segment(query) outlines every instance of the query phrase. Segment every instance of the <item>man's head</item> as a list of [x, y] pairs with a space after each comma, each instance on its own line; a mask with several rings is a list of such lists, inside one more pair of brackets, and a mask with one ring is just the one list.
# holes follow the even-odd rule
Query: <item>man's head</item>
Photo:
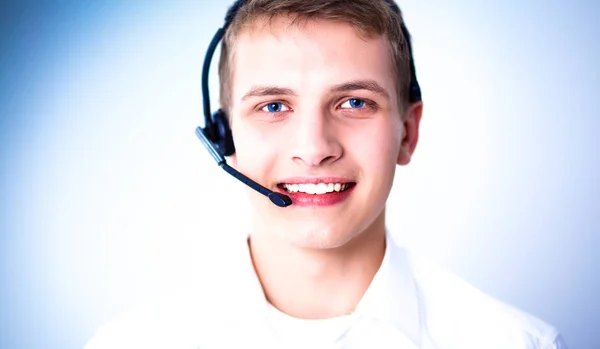
[[416, 145], [422, 103], [409, 104], [408, 97], [410, 71], [407, 41], [402, 35], [400, 18], [384, 0], [325, 0], [317, 1], [295, 0], [251, 0], [245, 2], [228, 29], [223, 44], [220, 66], [222, 108], [228, 113], [236, 148], [232, 163], [239, 170], [273, 191], [285, 192], [295, 203], [284, 209], [274, 206], [260, 194], [251, 192], [258, 231], [276, 234], [294, 245], [311, 248], [331, 248], [341, 246], [375, 225], [383, 227], [383, 210], [393, 182], [396, 165], [408, 163]]

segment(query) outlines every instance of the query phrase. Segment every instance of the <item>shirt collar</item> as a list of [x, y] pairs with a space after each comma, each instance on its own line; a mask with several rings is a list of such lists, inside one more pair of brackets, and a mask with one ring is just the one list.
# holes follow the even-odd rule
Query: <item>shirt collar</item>
[[[421, 342], [421, 327], [420, 306], [417, 288], [406, 250], [397, 246], [391, 235], [386, 230], [386, 248], [382, 264], [362, 299], [357, 306], [355, 313], [360, 316], [370, 318], [392, 326], [402, 333], [418, 346]], [[268, 304], [257, 275], [254, 269], [247, 243], [245, 244], [248, 255], [249, 280], [252, 286], [248, 295], [254, 299], [260, 299], [260, 302], [249, 302], [265, 309]]]
[[363, 316], [367, 316], [391, 325], [408, 337], [415, 344], [420, 345], [421, 339], [421, 324], [419, 300], [416, 284], [406, 250], [397, 246], [391, 235], [386, 230], [386, 250], [381, 266], [363, 297], [356, 308], [356, 312]]

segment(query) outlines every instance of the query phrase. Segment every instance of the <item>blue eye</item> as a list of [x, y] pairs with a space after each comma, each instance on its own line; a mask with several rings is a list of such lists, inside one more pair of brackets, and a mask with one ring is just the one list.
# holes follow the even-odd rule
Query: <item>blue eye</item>
[[274, 103], [270, 103], [263, 107], [262, 110], [265, 111], [272, 113], [276, 113], [289, 110], [281, 103], [279, 102], [272, 102]]
[[360, 99], [352, 98], [343, 103], [341, 107], [344, 108], [359, 109], [365, 106], [366, 102], [364, 100]]
[[365, 102], [363, 100], [357, 99], [350, 99], [349, 101], [351, 106], [354, 108], [360, 108], [360, 107], [364, 106]]

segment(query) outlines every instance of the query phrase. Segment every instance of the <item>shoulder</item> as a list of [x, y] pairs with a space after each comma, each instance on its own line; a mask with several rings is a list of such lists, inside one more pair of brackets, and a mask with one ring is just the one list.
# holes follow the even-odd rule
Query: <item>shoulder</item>
[[243, 278], [235, 265], [217, 264], [218, 268], [203, 270], [201, 274], [192, 281], [178, 286], [176, 290], [130, 310], [98, 328], [91, 339], [86, 345], [84, 349], [106, 349], [137, 348], [156, 349], [197, 348], [200, 343], [205, 343], [215, 337], [221, 336], [224, 331], [232, 326], [231, 319], [237, 319], [247, 297]]
[[443, 269], [431, 261], [408, 253], [409, 258], [424, 312], [427, 330], [434, 342], [439, 343], [440, 349], [461, 348], [461, 349], [478, 348], [549, 349], [567, 349], [557, 329], [534, 316], [500, 301], [482, 292], [451, 273]]
[[200, 311], [199, 304], [190, 302], [190, 298], [183, 295], [179, 295], [160, 300], [153, 303], [137, 307], [118, 317], [98, 328], [92, 339], [86, 344], [85, 349], [106, 349], [145, 348], [149, 349], [160, 348], [196, 348], [199, 339], [198, 335], [206, 329], [212, 317], [209, 308], [205, 307]]

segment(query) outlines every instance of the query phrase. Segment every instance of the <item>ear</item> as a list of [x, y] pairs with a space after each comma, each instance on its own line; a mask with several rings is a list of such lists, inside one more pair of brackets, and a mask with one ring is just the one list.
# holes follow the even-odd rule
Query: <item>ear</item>
[[408, 109], [407, 113], [403, 121], [403, 137], [397, 161], [397, 165], [406, 165], [409, 163], [414, 152], [419, 138], [419, 127], [422, 115], [423, 107], [423, 102], [418, 102], [412, 104]]

